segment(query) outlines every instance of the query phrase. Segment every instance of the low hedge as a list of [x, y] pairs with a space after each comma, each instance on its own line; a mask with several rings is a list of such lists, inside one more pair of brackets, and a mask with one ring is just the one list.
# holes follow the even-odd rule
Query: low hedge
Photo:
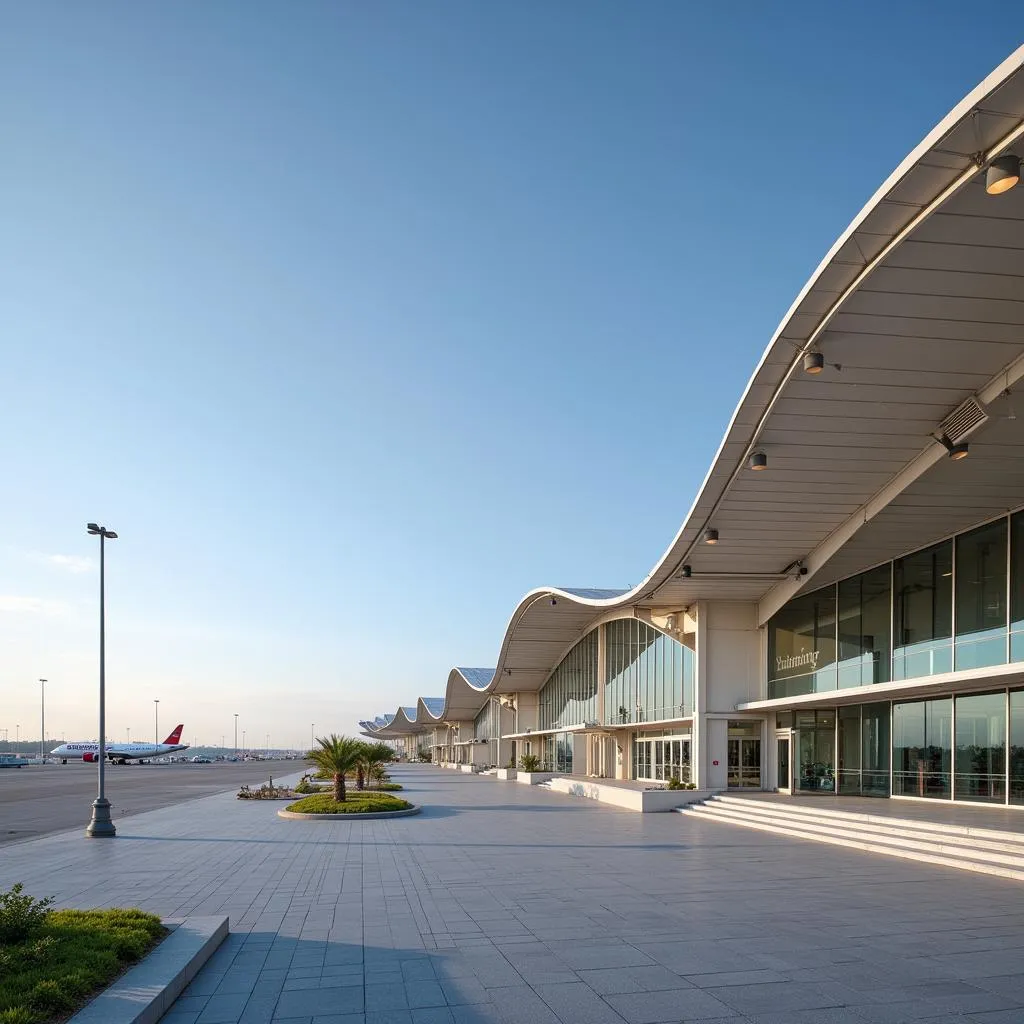
[[81, 1007], [119, 975], [126, 966], [140, 960], [166, 933], [158, 917], [132, 909], [60, 910], [47, 913], [43, 924], [24, 940], [4, 944], [0, 949], [0, 1024], [37, 1024], [54, 1019], [62, 1020]]
[[291, 812], [317, 814], [374, 813], [407, 809], [412, 806], [409, 802], [389, 795], [385, 793], [361, 791], [353, 792], [349, 791], [346, 795], [346, 800], [342, 803], [335, 802], [331, 793], [324, 793], [308, 796], [289, 805], [286, 809]]

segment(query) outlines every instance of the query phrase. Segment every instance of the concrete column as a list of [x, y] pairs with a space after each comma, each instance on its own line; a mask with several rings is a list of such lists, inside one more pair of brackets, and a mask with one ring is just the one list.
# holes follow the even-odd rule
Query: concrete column
[[691, 740], [691, 776], [698, 789], [708, 788], [709, 784], [709, 768], [707, 722], [706, 716], [708, 705], [708, 653], [707, 602], [698, 602], [695, 612], [696, 616], [695, 645], [694, 713]]

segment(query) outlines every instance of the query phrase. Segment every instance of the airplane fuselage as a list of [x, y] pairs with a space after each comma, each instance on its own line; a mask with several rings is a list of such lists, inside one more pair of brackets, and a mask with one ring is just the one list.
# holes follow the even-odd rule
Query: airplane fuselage
[[[190, 744], [170, 744], [116, 743], [106, 745], [105, 754], [108, 761], [118, 763], [126, 763], [130, 760], [140, 760], [149, 759], [188, 749]], [[50, 755], [66, 763], [67, 760], [82, 760], [88, 762], [99, 761], [99, 744], [94, 742], [63, 743], [53, 750]]]

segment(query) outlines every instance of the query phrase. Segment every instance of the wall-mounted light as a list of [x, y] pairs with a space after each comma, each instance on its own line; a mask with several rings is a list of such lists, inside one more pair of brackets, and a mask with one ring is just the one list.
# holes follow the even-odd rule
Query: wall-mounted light
[[691, 578], [692, 574], [692, 570], [691, 565], [685, 564], [682, 566], [681, 577], [687, 579]]
[[707, 528], [703, 538], [705, 543], [709, 545], [714, 545], [718, 543], [719, 539], [719, 531], [715, 528]]
[[953, 444], [947, 436], [943, 434], [935, 439], [946, 448], [949, 458], [955, 461], [961, 460], [967, 457], [969, 453], [969, 445], [966, 443]]
[[1017, 185], [1020, 179], [1020, 158], [1012, 154], [1006, 154], [993, 160], [987, 167], [985, 189], [987, 194], [992, 195], [1002, 194]]
[[553, 606], [557, 606], [557, 600], [556, 598], [552, 596], [550, 600], [550, 604]]
[[766, 453], [759, 451], [751, 454], [748, 460], [748, 468], [753, 471], [762, 471], [768, 469], [768, 462]]
[[824, 367], [824, 357], [821, 352], [814, 351], [805, 353], [803, 360], [803, 368], [804, 372], [812, 375], [816, 375], [821, 373]]

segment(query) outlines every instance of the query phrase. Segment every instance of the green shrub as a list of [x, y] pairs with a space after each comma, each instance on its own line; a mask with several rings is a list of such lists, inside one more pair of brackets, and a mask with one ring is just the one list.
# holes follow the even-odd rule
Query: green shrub
[[668, 779], [667, 786], [667, 790], [679, 790], [684, 788], [684, 784], [680, 780], [678, 776], [674, 775]]
[[404, 787], [402, 784], [393, 782], [386, 782], [379, 785], [376, 785], [372, 788], [377, 792], [393, 792], [402, 791]]
[[[59, 910], [46, 912], [36, 934], [17, 942], [4, 943], [0, 950], [0, 1024], [38, 1024], [58, 1018], [63, 1020], [111, 981], [129, 964], [141, 958], [166, 933], [158, 918], [140, 911], [115, 909], [104, 911]], [[24, 901], [20, 890], [14, 895]]]
[[308, 796], [288, 806], [287, 810], [300, 813], [322, 814], [345, 813], [374, 813], [407, 809], [412, 806], [409, 802], [383, 793], [362, 791], [348, 795], [344, 803], [336, 803], [331, 793], [324, 793]]
[[530, 773], [538, 771], [540, 767], [540, 760], [538, 756], [533, 754], [525, 754], [520, 757], [520, 768], [525, 772]]
[[294, 792], [302, 794], [309, 794], [319, 791], [316, 787], [313, 786], [309, 776], [308, 775], [304, 775], [298, 784], [294, 788]]
[[23, 883], [15, 883], [10, 890], [0, 893], [0, 943], [8, 944], [24, 940], [39, 930], [45, 922], [48, 910], [54, 901], [51, 897], [36, 901], [31, 895], [23, 893]]

